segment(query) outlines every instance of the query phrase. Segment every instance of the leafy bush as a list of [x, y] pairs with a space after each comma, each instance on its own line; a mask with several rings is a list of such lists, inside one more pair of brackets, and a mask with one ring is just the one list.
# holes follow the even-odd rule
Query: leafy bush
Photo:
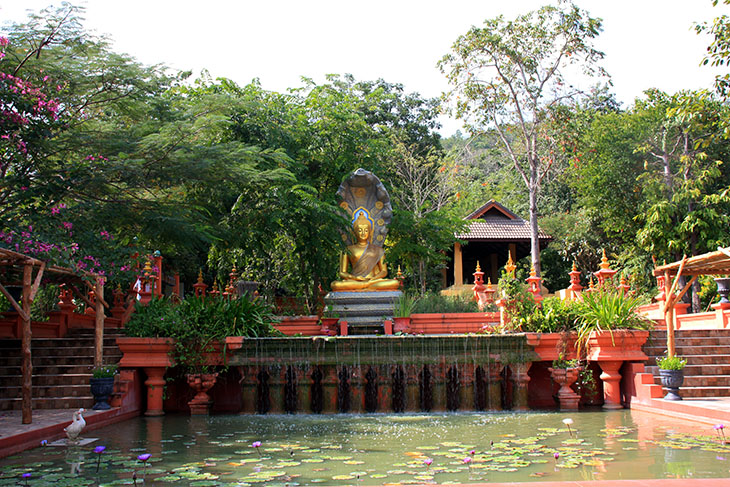
[[532, 319], [536, 312], [537, 308], [535, 301], [523, 281], [504, 272], [499, 281], [499, 290], [504, 297], [505, 302], [505, 306], [504, 310], [508, 321], [513, 330], [524, 331], [522, 326], [528, 326], [528, 322]]
[[417, 301], [414, 297], [406, 292], [403, 292], [398, 299], [394, 301], [394, 312], [393, 310], [394, 317], [402, 318], [406, 317], [410, 317], [411, 313], [413, 312], [414, 306]]
[[544, 333], [565, 331], [575, 329], [580, 316], [577, 302], [571, 301], [563, 301], [557, 297], [549, 297], [544, 300], [541, 307], [535, 307], [531, 313], [521, 317], [517, 317], [518, 323], [523, 331], [538, 332]]
[[478, 305], [471, 295], [467, 297], [461, 296], [446, 296], [439, 293], [428, 293], [418, 298], [413, 307], [412, 313], [454, 313], [479, 312]]
[[686, 364], [686, 360], [676, 356], [671, 357], [665, 356], [657, 359], [657, 364], [661, 370], [682, 370]]
[[118, 367], [116, 364], [104, 365], [97, 367], [92, 368], [92, 374], [93, 378], [108, 378], [113, 377], [116, 375]]
[[200, 372], [206, 370], [205, 354], [214, 350], [214, 345], [221, 342], [228, 336], [238, 336], [257, 337], [282, 335], [271, 324], [274, 320], [271, 307], [262, 300], [251, 300], [246, 296], [233, 300], [190, 297], [177, 304], [166, 298], [152, 299], [146, 307], [138, 303], [130, 320], [125, 327], [128, 336], [141, 337], [169, 337], [175, 340], [173, 355], [175, 362], [186, 370]]
[[587, 343], [590, 333], [594, 331], [606, 331], [610, 333], [616, 329], [648, 329], [650, 325], [648, 321], [635, 312], [645, 301], [643, 297], [625, 294], [621, 291], [609, 287], [583, 294], [583, 299], [577, 307], [579, 318], [577, 330], [577, 343], [579, 350]]

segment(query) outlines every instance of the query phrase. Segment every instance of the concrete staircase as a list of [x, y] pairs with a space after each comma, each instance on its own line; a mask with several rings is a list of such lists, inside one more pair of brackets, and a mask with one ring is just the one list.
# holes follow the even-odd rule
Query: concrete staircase
[[391, 319], [393, 315], [394, 303], [403, 294], [399, 291], [381, 291], [377, 292], [330, 292], [324, 298], [325, 304], [332, 307], [333, 311], [337, 313], [340, 319], [348, 321], [348, 335], [367, 335], [384, 334], [383, 325], [384, 319]]
[[[684, 370], [684, 382], [680, 390], [681, 397], [730, 397], [730, 330], [720, 329], [711, 330], [680, 330], [675, 332], [675, 347], [677, 355], [687, 360], [687, 365]], [[653, 330], [643, 349], [649, 358], [645, 372], [654, 374], [656, 383], [660, 384], [659, 372], [656, 359], [664, 355], [666, 350], [667, 330]]]
[[[31, 343], [31, 351], [33, 366], [32, 408], [37, 409], [62, 409], [91, 408], [94, 403], [89, 384], [94, 356], [94, 331], [89, 329], [71, 329], [65, 338], [47, 338], [33, 339]], [[21, 344], [20, 339], [0, 339], [0, 410], [21, 410], [22, 363]], [[118, 362], [122, 355], [115, 342], [117, 336], [124, 336], [122, 331], [105, 330], [104, 349], [104, 363], [113, 364]]]

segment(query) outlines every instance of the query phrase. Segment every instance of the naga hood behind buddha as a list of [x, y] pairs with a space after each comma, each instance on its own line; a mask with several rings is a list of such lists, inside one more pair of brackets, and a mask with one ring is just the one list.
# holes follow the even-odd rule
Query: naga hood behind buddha
[[[359, 168], [350, 175], [339, 187], [337, 194], [343, 201], [339, 204], [349, 215], [352, 225], [359, 221], [367, 220], [370, 224], [371, 234], [367, 248], [353, 266], [351, 273], [356, 276], [367, 276], [379, 262], [384, 252], [383, 245], [388, 231], [387, 227], [392, 217], [392, 209], [388, 192], [377, 176], [367, 170]], [[348, 232], [342, 235], [347, 247], [355, 243], [352, 233]]]

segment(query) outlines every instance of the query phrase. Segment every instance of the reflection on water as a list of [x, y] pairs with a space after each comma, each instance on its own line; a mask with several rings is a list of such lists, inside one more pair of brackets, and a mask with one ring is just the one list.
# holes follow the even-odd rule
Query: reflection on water
[[[728, 477], [730, 450], [709, 427], [626, 410], [614, 412], [457, 414], [297, 416], [290, 415], [189, 417], [177, 416], [141, 418], [92, 432], [100, 441], [79, 449], [41, 448], [0, 461], [0, 485], [16, 485], [23, 472], [31, 471], [36, 482], [46, 485], [111, 485], [130, 484], [134, 473], [148, 485], [250, 486], [263, 485], [311, 485], [505, 482], [561, 480]], [[98, 474], [93, 448], [105, 444]], [[136, 457], [145, 451], [153, 455], [146, 470]], [[562, 421], [569, 416], [573, 419], [573, 439]], [[261, 441], [261, 447], [253, 448], [252, 443]]]

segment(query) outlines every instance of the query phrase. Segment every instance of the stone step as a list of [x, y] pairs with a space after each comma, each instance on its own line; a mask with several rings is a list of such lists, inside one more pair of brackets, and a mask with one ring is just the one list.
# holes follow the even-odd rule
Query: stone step
[[[33, 387], [59, 386], [68, 385], [88, 385], [92, 375], [88, 369], [84, 371], [76, 371], [61, 375], [59, 374], [33, 374], [32, 381]], [[19, 375], [0, 375], [0, 388], [5, 387], [20, 387], [22, 384], [22, 377]]]
[[[66, 364], [37, 365], [33, 364], [32, 373], [34, 375], [53, 375], [76, 374], [90, 374], [93, 366], [89, 361], [84, 363]], [[19, 366], [0, 366], [0, 376], [21, 376], [22, 372], [22, 368]]]
[[[44, 398], [32, 398], [32, 409], [66, 409], [75, 410], [80, 408], [91, 409], [94, 404], [93, 396], [86, 397], [66, 397]], [[22, 410], [22, 400], [19, 398], [11, 398], [9, 399], [0, 399], [0, 410]], [[71, 416], [68, 420], [71, 421]]]
[[383, 320], [392, 318], [393, 314], [393, 308], [388, 306], [382, 306], [371, 305], [367, 306], [363, 306], [351, 307], [343, 309], [339, 309], [335, 308], [334, 311], [338, 313], [341, 319], [346, 319], [348, 320], [355, 317], [368, 317], [370, 318], [375, 317], [382, 322]]
[[325, 303], [336, 305], [351, 305], [365, 302], [372, 303], [388, 304], [391, 305], [398, 300], [402, 293], [399, 291], [384, 291], [382, 292], [330, 292], [325, 297]]
[[[675, 346], [694, 345], [721, 345], [730, 346], [730, 336], [706, 336], [701, 337], [680, 337], [675, 339]], [[661, 340], [647, 340], [645, 347], [658, 348], [662, 347], [666, 348], [667, 344], [665, 339]]]
[[[54, 365], [73, 365], [83, 363], [93, 363], [93, 353], [60, 356], [56, 355], [41, 355], [35, 354], [31, 349], [31, 357], [33, 366]], [[103, 351], [104, 363], [116, 363], [121, 359], [122, 355], [116, 347], [105, 347]], [[20, 367], [22, 363], [22, 357], [19, 353], [17, 356], [0, 356], [0, 367], [7, 366], [15, 366]]]
[[[723, 336], [730, 336], [730, 329], [701, 329], [695, 330], [692, 329], [688, 330], [679, 330], [675, 331], [675, 337], [701, 337], [710, 336], [714, 337]], [[667, 334], [666, 330], [651, 330], [651, 337], [663, 338], [666, 339]]]
[[[689, 344], [685, 345], [679, 345], [675, 346], [675, 355], [681, 356], [700, 355], [720, 355], [726, 353], [730, 353], [730, 346], [714, 345], [700, 345]], [[645, 347], [644, 351], [647, 355], [654, 356], [661, 356], [666, 349], [666, 346], [660, 350], [650, 348], [648, 351]], [[660, 351], [662, 353], [647, 353], [651, 351], [652, 352]]]
[[[32, 396], [41, 398], [44, 397], [52, 398], [63, 397], [86, 397], [91, 395], [89, 382], [87, 377], [85, 383], [80, 384], [48, 385], [37, 385], [34, 383], [32, 387]], [[0, 386], [0, 397], [5, 398], [20, 398], [22, 394], [21, 390], [21, 386]]]
[[680, 389], [680, 395], [685, 398], [714, 397], [726, 397], [730, 396], [730, 387], [713, 386], [703, 387], [686, 387], [682, 386]]

